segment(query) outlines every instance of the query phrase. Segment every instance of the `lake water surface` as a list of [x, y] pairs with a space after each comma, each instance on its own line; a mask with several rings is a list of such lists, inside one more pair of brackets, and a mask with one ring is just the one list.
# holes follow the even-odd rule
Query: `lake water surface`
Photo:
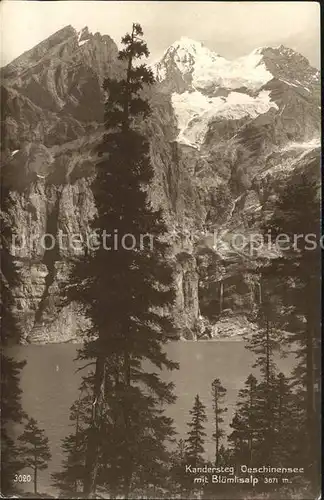
[[[187, 429], [186, 424], [190, 418], [189, 411], [192, 407], [194, 398], [197, 392], [207, 408], [208, 422], [206, 426], [206, 451], [209, 458], [213, 457], [214, 445], [211, 436], [213, 429], [211, 398], [211, 383], [214, 378], [219, 378], [227, 390], [226, 403], [228, 410], [224, 424], [227, 430], [232, 417], [238, 391], [242, 388], [247, 377], [251, 373], [254, 356], [246, 349], [243, 341], [203, 341], [195, 342], [187, 341], [172, 342], [166, 347], [169, 357], [180, 363], [180, 370], [162, 373], [163, 379], [174, 381], [177, 402], [167, 409], [167, 414], [173, 418], [180, 437], [184, 437]], [[82, 373], [76, 371], [79, 365], [74, 362], [78, 346], [70, 344], [51, 344], [42, 346], [38, 345], [18, 346], [10, 349], [10, 354], [17, 359], [25, 359], [27, 363], [22, 372], [21, 386], [23, 391], [23, 405], [28, 415], [36, 419], [41, 427], [45, 430], [50, 442], [52, 457], [49, 468], [39, 474], [39, 491], [53, 493], [50, 476], [52, 472], [60, 470], [62, 460], [61, 441], [70, 431], [69, 412], [70, 407], [78, 395], [78, 387]], [[288, 374], [292, 367], [292, 357], [277, 360], [280, 370]], [[26, 488], [31, 491], [31, 486]]]

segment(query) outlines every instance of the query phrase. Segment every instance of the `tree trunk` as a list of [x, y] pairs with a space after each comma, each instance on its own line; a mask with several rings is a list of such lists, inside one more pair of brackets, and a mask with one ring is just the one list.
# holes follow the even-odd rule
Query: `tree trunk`
[[37, 492], [37, 466], [35, 466], [34, 471], [34, 493], [36, 496]]
[[250, 467], [252, 465], [253, 451], [253, 432], [251, 429], [249, 432], [248, 444], [249, 454], [249, 463]]
[[92, 498], [95, 493], [97, 474], [99, 463], [98, 459], [100, 440], [100, 424], [101, 426], [100, 417], [100, 408], [102, 403], [101, 396], [103, 393], [104, 371], [105, 362], [103, 357], [97, 357], [96, 362], [94, 389], [94, 395], [92, 413], [92, 421], [91, 426], [88, 431], [87, 446], [85, 469], [85, 475], [83, 488], [83, 492], [87, 498]]
[[[131, 449], [131, 438], [130, 433], [131, 433], [129, 401], [130, 392], [131, 384], [131, 370], [130, 355], [128, 350], [126, 346], [124, 354], [124, 372], [126, 392], [126, 397], [124, 401], [124, 405], [123, 409], [124, 413], [125, 439], [127, 449], [125, 451], [124, 481], [125, 495], [125, 499], [129, 498], [130, 488], [131, 488], [132, 468], [132, 455], [130, 451]], [[127, 337], [125, 340], [127, 346]]]
[[268, 400], [267, 402], [269, 406], [269, 404], [270, 374], [270, 328], [268, 314], [266, 313], [267, 314], [266, 323], [266, 383], [268, 395]]
[[282, 422], [283, 403], [284, 391], [284, 385], [282, 380], [280, 380], [279, 393], [279, 399], [278, 418], [278, 427], [279, 439], [281, 438]]
[[215, 464], [218, 465], [219, 457], [219, 431], [218, 412], [218, 398], [217, 389], [215, 388], [214, 398], [215, 408], [215, 442], [216, 446], [215, 453]]
[[248, 439], [249, 459], [249, 465], [252, 465], [253, 453], [253, 431], [251, 419], [251, 415], [254, 410], [253, 405], [254, 407], [254, 401], [253, 397], [254, 393], [254, 388], [251, 382], [250, 389], [250, 405], [249, 430]]
[[[317, 449], [315, 413], [314, 382], [314, 355], [313, 348], [314, 350], [313, 329], [313, 324], [310, 311], [311, 305], [308, 305], [307, 309], [306, 324], [306, 416], [308, 440], [308, 458], [310, 466], [310, 477], [313, 481], [317, 479], [313, 476], [316, 475]], [[308, 283], [307, 289], [311, 286]], [[311, 298], [311, 295], [306, 296]]]

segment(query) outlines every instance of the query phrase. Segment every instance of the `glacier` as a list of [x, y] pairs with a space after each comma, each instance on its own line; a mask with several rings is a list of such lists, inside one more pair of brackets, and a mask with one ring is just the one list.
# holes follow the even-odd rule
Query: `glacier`
[[227, 97], [209, 97], [196, 90], [194, 91], [186, 91], [181, 94], [177, 93], [173, 93], [171, 99], [177, 120], [179, 132], [177, 139], [178, 142], [199, 149], [203, 143], [211, 120], [217, 118], [231, 120], [237, 120], [245, 117], [256, 118], [258, 115], [266, 113], [271, 107], [278, 109], [278, 105], [270, 100], [270, 91], [262, 90], [258, 95], [254, 97], [238, 92], [230, 92]]

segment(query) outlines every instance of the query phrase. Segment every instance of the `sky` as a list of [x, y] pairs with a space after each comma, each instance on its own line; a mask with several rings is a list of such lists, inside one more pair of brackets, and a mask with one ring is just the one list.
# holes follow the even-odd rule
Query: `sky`
[[261, 46], [275, 46], [283, 44], [304, 54], [315, 67], [320, 67], [320, 4], [311, 0], [299, 2], [290, 1], [282, 2], [255, 1], [249, 2], [159, 1], [75, 1], [69, 0], [41, 1], [1, 0], [0, 5], [1, 39], [1, 67], [63, 27], [70, 24], [78, 30], [86, 26], [94, 33], [109, 34], [118, 44], [124, 33], [130, 30], [132, 22], [138, 22], [142, 25], [145, 39], [151, 53], [149, 62], [157, 60], [162, 56], [167, 47], [183, 35], [203, 43], [212, 50], [229, 59], [242, 56]]

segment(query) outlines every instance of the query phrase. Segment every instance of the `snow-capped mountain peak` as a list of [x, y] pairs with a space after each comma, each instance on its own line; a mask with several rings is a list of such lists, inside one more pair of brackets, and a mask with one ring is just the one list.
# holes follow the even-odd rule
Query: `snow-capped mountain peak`
[[159, 62], [154, 65], [156, 77], [164, 91], [171, 94], [171, 99], [179, 129], [177, 141], [198, 149], [204, 144], [209, 125], [214, 121], [235, 121], [246, 122], [268, 113], [283, 113], [290, 92], [294, 89], [305, 99], [312, 98], [315, 87], [319, 80], [318, 71], [310, 66], [306, 58], [294, 50], [281, 45], [277, 47], [264, 46], [254, 49], [251, 53], [233, 60], [229, 60], [212, 51], [202, 43], [182, 36], [168, 48]]
[[175, 41], [165, 52], [163, 57], [176, 53], [180, 55], [190, 54], [196, 58], [204, 57], [213, 60], [217, 58], [222, 57], [219, 54], [212, 51], [205, 46], [202, 42], [194, 40], [186, 36], [182, 36], [179, 40]]
[[[178, 123], [179, 131], [178, 141], [199, 149], [204, 140], [210, 120], [216, 117], [223, 119], [241, 119], [245, 117], [254, 117], [261, 113], [265, 113], [272, 107], [276, 107], [275, 103], [271, 103], [269, 92], [261, 92], [261, 87], [273, 78], [273, 74], [268, 71], [263, 63], [263, 55], [256, 53], [252, 53], [244, 57], [231, 61], [212, 51], [201, 43], [183, 36], [181, 39], [173, 43], [165, 52], [160, 62], [155, 65], [156, 79], [172, 93], [172, 103]], [[244, 87], [251, 95], [240, 92]]]
[[203, 45], [201, 42], [197, 41], [185, 36], [181, 36], [179, 40], [175, 41], [168, 49], [172, 48], [170, 47], [178, 49], [181, 48], [186, 49], [190, 51], [196, 52], [195, 51], [200, 49]]
[[161, 59], [155, 66], [153, 69], [155, 70], [157, 79], [161, 81], [167, 78], [169, 73], [175, 71], [179, 73], [184, 77], [193, 73], [195, 70], [197, 64], [203, 64], [206, 66], [212, 65], [220, 56], [211, 51], [200, 42], [184, 36], [168, 47]]
[[212, 87], [224, 87], [233, 89], [237, 89], [243, 86], [254, 90], [259, 88], [270, 80], [273, 76], [266, 68], [262, 61], [262, 54], [253, 52], [247, 56], [239, 58], [233, 61], [228, 60], [208, 48], [201, 43], [186, 37], [181, 37], [179, 41], [174, 42], [165, 52], [161, 60], [153, 66], [157, 80], [161, 82], [172, 79], [176, 76], [184, 79], [187, 84], [191, 84], [192, 89], [206, 89]]

